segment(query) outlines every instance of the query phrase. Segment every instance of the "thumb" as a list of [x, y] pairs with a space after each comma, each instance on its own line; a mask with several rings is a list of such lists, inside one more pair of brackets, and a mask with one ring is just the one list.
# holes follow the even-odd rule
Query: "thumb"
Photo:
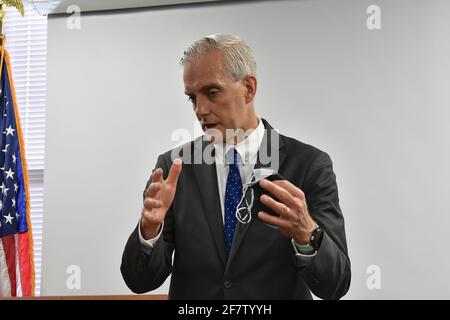
[[169, 184], [171, 184], [176, 185], [180, 174], [182, 169], [182, 163], [181, 159], [175, 159], [172, 165], [167, 178], [166, 182]]

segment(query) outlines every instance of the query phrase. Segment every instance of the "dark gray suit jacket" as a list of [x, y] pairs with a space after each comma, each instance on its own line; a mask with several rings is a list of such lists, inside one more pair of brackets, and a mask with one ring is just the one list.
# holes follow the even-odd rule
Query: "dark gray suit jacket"
[[[275, 146], [274, 141], [279, 141], [279, 173], [305, 193], [309, 211], [313, 218], [325, 231], [319, 251], [308, 263], [294, 254], [290, 239], [283, 237], [277, 229], [271, 228], [255, 218], [248, 224], [238, 223], [229, 258], [226, 254], [215, 164], [187, 164], [186, 150], [190, 150], [192, 158], [195, 151], [211, 149], [212, 145], [199, 138], [177, 150], [185, 162], [179, 179], [174, 201], [166, 216], [162, 235], [149, 254], [144, 251], [139, 239], [137, 226], [129, 238], [122, 257], [121, 272], [126, 283], [133, 292], [142, 293], [156, 289], [172, 274], [169, 295], [170, 299], [311, 299], [310, 289], [316, 296], [325, 299], [340, 299], [347, 291], [350, 284], [350, 263], [347, 251], [343, 217], [339, 206], [338, 191], [330, 157], [324, 152], [314, 147], [277, 133], [267, 122], [262, 120], [267, 130], [261, 146]], [[162, 167], [165, 179], [172, 164], [170, 151], [158, 157], [156, 168]], [[269, 166], [272, 164], [262, 164], [259, 157], [255, 167]]]

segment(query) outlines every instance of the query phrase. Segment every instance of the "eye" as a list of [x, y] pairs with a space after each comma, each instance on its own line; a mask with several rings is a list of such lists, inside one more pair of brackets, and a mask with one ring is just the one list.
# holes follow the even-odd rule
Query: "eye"
[[216, 96], [219, 91], [220, 90], [214, 89], [212, 89], [208, 91], [208, 96], [211, 97], [212, 97]]
[[188, 99], [188, 101], [194, 104], [195, 104], [196, 99], [195, 96], [189, 96]]

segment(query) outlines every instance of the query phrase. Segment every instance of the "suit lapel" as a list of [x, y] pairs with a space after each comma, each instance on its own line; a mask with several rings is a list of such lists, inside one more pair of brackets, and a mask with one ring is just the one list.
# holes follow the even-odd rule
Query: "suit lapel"
[[[271, 168], [278, 172], [286, 156], [283, 141], [277, 131], [271, 127], [267, 121], [261, 118], [266, 129], [260, 147], [258, 151], [257, 160], [255, 165], [255, 169], [260, 168]], [[250, 227], [254, 220], [247, 224], [237, 223], [230, 254], [227, 265], [227, 269], [233, 260]], [[271, 158], [271, 162], [266, 161]]]
[[[208, 224], [218, 252], [224, 266], [225, 266], [227, 258], [226, 255], [223, 228], [223, 224], [221, 211], [220, 200], [218, 189], [217, 175], [215, 163], [209, 164], [202, 163], [204, 164], [194, 164], [194, 173], [199, 191], [199, 192], [203, 206], [205, 217]], [[196, 141], [194, 147], [196, 152], [203, 152], [208, 145], [211, 146], [208, 142], [202, 139]]]

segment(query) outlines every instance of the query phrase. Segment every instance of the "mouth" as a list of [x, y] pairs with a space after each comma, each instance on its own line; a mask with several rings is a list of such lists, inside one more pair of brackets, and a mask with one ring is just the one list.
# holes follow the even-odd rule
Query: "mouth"
[[203, 131], [206, 131], [210, 129], [216, 128], [218, 124], [216, 123], [205, 123], [201, 125], [203, 126], [202, 127]]

